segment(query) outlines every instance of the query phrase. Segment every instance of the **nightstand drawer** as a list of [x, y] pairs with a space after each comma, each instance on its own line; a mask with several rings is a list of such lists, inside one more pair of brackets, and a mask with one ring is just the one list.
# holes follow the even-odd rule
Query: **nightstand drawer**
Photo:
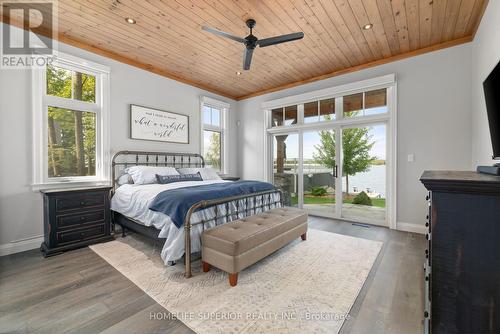
[[58, 229], [73, 228], [79, 225], [92, 224], [104, 223], [105, 216], [105, 212], [104, 208], [99, 210], [74, 214], [60, 215], [56, 216], [56, 225]]
[[56, 198], [56, 212], [64, 212], [66, 211], [99, 206], [104, 206], [105, 204], [107, 194], [103, 192], [97, 193], [89, 193], [77, 195], [63, 196]]
[[58, 244], [62, 244], [67, 243], [83, 240], [90, 239], [105, 235], [105, 224], [100, 225], [83, 229], [73, 230], [66, 232], [61, 232], [57, 233], [57, 240]]

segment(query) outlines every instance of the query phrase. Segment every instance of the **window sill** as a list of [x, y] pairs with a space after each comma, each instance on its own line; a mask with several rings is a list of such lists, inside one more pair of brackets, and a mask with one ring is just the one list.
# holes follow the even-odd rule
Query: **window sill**
[[111, 186], [111, 182], [108, 180], [98, 180], [94, 181], [80, 181], [58, 182], [43, 183], [35, 184], [31, 184], [31, 189], [34, 193], [42, 190], [63, 189], [82, 187], [108, 186]]

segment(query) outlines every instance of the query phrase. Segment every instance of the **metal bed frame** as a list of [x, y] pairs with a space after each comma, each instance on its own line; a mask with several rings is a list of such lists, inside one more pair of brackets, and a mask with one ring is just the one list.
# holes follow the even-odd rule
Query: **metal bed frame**
[[[203, 200], [192, 205], [188, 211], [184, 220], [185, 240], [185, 253], [184, 257], [186, 278], [192, 277], [191, 238], [191, 230], [192, 226], [202, 224], [203, 231], [205, 228], [205, 223], [214, 222], [216, 226], [238, 219], [246, 217], [261, 211], [266, 211], [279, 206], [283, 206], [283, 195], [280, 189], [274, 189], [268, 191], [258, 192], [250, 194], [227, 197], [213, 200]], [[130, 166], [140, 165], [153, 166], [165, 166], [179, 168], [188, 168], [205, 167], [205, 163], [204, 159], [201, 155], [194, 153], [179, 153], [157, 152], [131, 151], [119, 151], [113, 156], [111, 165], [113, 184], [111, 196], [114, 196], [119, 176], [123, 173], [117, 173], [118, 168], [124, 169]], [[137, 233], [157, 241], [163, 242], [166, 240], [158, 237], [159, 231], [153, 227], [147, 227], [131, 218], [125, 216], [117, 212], [112, 212], [113, 230], [116, 223], [122, 227], [122, 235], [125, 236], [125, 230], [129, 229]], [[214, 207], [215, 217], [206, 220], [202, 220], [195, 223], [191, 223], [192, 216], [196, 211]], [[230, 212], [230, 202], [234, 202], [236, 209]], [[219, 208], [220, 205], [224, 205], [224, 214]], [[256, 205], [259, 198], [260, 200], [260, 205]], [[242, 201], [245, 205], [239, 205]]]

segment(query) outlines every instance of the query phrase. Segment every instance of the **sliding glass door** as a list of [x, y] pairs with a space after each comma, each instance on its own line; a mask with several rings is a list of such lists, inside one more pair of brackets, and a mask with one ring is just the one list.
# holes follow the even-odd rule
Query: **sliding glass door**
[[273, 135], [273, 183], [284, 192], [287, 205], [303, 208], [314, 215], [348, 220], [379, 225], [387, 225], [386, 199], [387, 193], [387, 124], [382, 122], [362, 124], [362, 126], [340, 125], [322, 126], [318, 129], [284, 133]]
[[303, 195], [302, 207], [312, 212], [328, 215], [335, 215], [336, 211], [336, 195], [337, 185], [336, 179], [338, 175], [337, 165], [335, 153], [336, 149], [336, 131], [332, 128], [312, 131], [304, 131], [302, 134], [302, 141], [303, 163], [302, 167], [303, 175], [303, 187], [302, 191]]
[[342, 218], [353, 220], [370, 222], [379, 225], [385, 225], [386, 219], [386, 189], [387, 179], [386, 138], [387, 128], [385, 124], [373, 124], [360, 127], [351, 127], [342, 129], [342, 150], [343, 154], [342, 177]]
[[303, 94], [303, 102], [299, 100], [294, 105], [289, 102], [294, 100], [289, 97], [270, 103], [274, 107], [266, 109], [267, 121], [266, 154], [267, 177], [285, 193], [285, 203], [307, 210], [310, 214], [371, 224], [395, 226], [395, 211], [393, 206], [395, 174], [392, 164], [395, 152], [395, 131], [390, 130], [395, 123], [392, 112], [395, 99], [394, 86], [383, 87], [378, 86], [371, 89], [358, 91], [350, 90], [343, 94], [329, 96], [319, 91], [316, 98], [312, 98], [312, 94]]

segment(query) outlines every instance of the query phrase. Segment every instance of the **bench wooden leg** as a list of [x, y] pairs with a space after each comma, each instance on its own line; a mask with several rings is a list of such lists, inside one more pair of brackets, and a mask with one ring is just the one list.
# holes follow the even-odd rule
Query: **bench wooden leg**
[[203, 272], [207, 272], [210, 271], [211, 267], [211, 265], [210, 264], [203, 261], [202, 262]]
[[307, 232], [301, 235], [301, 238], [304, 242], [307, 238]]
[[237, 285], [238, 273], [230, 273], [229, 276], [229, 280], [230, 286], [234, 287], [235, 286]]

